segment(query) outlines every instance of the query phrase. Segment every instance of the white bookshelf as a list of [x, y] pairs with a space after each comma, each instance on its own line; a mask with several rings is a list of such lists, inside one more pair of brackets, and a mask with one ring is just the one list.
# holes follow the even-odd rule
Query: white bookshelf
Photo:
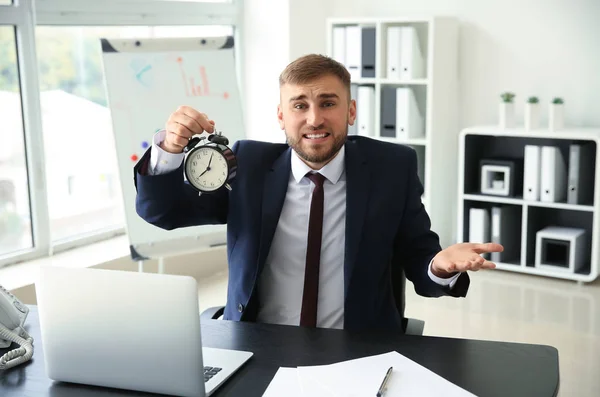
[[[586, 282], [594, 281], [599, 275], [600, 235], [600, 163], [598, 156], [600, 137], [600, 128], [572, 128], [554, 132], [542, 130], [527, 131], [521, 128], [503, 130], [496, 126], [481, 126], [462, 129], [459, 138], [458, 200], [457, 233], [459, 241], [469, 241], [469, 209], [474, 208], [490, 208], [494, 206], [512, 206], [518, 208], [521, 218], [516, 224], [521, 226], [513, 232], [520, 234], [520, 246], [517, 251], [519, 255], [512, 260], [496, 263], [498, 269], [522, 273]], [[592, 201], [579, 204], [572, 204], [565, 202], [551, 202], [535, 201], [523, 199], [522, 186], [517, 187], [517, 193], [512, 197], [484, 194], [480, 194], [480, 160], [491, 158], [514, 158], [524, 160], [524, 145], [547, 145], [560, 147], [568, 170], [569, 160], [569, 144], [590, 142], [595, 146], [595, 154], [586, 168], [594, 171]], [[561, 226], [582, 228], [586, 230], [587, 243], [584, 268], [574, 272], [561, 268], [535, 267], [536, 231], [549, 226]]]
[[[456, 172], [458, 145], [458, 64], [458, 22], [453, 18], [446, 17], [392, 18], [362, 18], [332, 18], [327, 20], [327, 54], [333, 57], [333, 28], [339, 26], [353, 26], [374, 27], [376, 31], [376, 52], [375, 77], [353, 79], [351, 84], [373, 86], [375, 90], [375, 113], [372, 138], [397, 144], [406, 145], [415, 149], [419, 162], [419, 176], [424, 187], [423, 202], [432, 220], [432, 229], [438, 233], [443, 248], [456, 242], [455, 231], [455, 219], [457, 177]], [[412, 87], [419, 108], [424, 116], [424, 126], [425, 134], [423, 138], [401, 139], [382, 137], [380, 133], [381, 117], [382, 87]], [[391, 26], [411, 26], [416, 29], [425, 64], [425, 74], [423, 78], [403, 80], [386, 78], [386, 68], [387, 28]]]

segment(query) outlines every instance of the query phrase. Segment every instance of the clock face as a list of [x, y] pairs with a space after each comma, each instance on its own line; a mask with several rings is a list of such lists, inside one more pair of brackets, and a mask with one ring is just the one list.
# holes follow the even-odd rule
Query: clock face
[[186, 161], [186, 175], [190, 183], [198, 189], [202, 191], [208, 192], [217, 190], [227, 182], [229, 169], [227, 161], [221, 152], [212, 147], [200, 147], [190, 153]]

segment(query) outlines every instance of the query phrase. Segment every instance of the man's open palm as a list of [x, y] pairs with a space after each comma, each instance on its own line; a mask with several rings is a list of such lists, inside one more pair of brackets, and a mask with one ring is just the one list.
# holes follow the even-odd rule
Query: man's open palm
[[436, 276], [446, 278], [456, 272], [475, 271], [482, 269], [492, 269], [496, 267], [494, 263], [483, 258], [480, 254], [495, 252], [503, 252], [503, 246], [495, 243], [459, 243], [451, 246], [439, 252], [434, 258], [431, 269]]

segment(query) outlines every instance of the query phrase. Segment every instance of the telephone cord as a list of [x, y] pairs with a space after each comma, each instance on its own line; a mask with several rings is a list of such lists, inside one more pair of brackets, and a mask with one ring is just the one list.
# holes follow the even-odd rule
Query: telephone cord
[[21, 331], [25, 338], [20, 337], [17, 333], [12, 331], [1, 325], [0, 326], [0, 339], [11, 341], [20, 345], [20, 347], [9, 352], [0, 357], [0, 370], [8, 369], [25, 362], [31, 359], [33, 355], [33, 338], [23, 330]]

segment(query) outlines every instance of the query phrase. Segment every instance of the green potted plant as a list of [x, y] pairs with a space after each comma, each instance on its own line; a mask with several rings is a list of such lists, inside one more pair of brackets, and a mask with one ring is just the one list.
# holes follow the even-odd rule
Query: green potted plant
[[549, 108], [549, 131], [556, 131], [560, 130], [564, 128], [564, 103], [563, 99], [559, 97], [555, 97], [551, 102]]
[[499, 106], [499, 120], [500, 128], [502, 129], [515, 128], [515, 119], [514, 102], [515, 94], [511, 92], [505, 92], [500, 95], [501, 99]]
[[539, 122], [540, 114], [539, 105], [539, 101], [538, 97], [534, 96], [530, 96], [527, 100], [525, 107], [525, 129], [528, 131], [534, 130], [539, 128]]

